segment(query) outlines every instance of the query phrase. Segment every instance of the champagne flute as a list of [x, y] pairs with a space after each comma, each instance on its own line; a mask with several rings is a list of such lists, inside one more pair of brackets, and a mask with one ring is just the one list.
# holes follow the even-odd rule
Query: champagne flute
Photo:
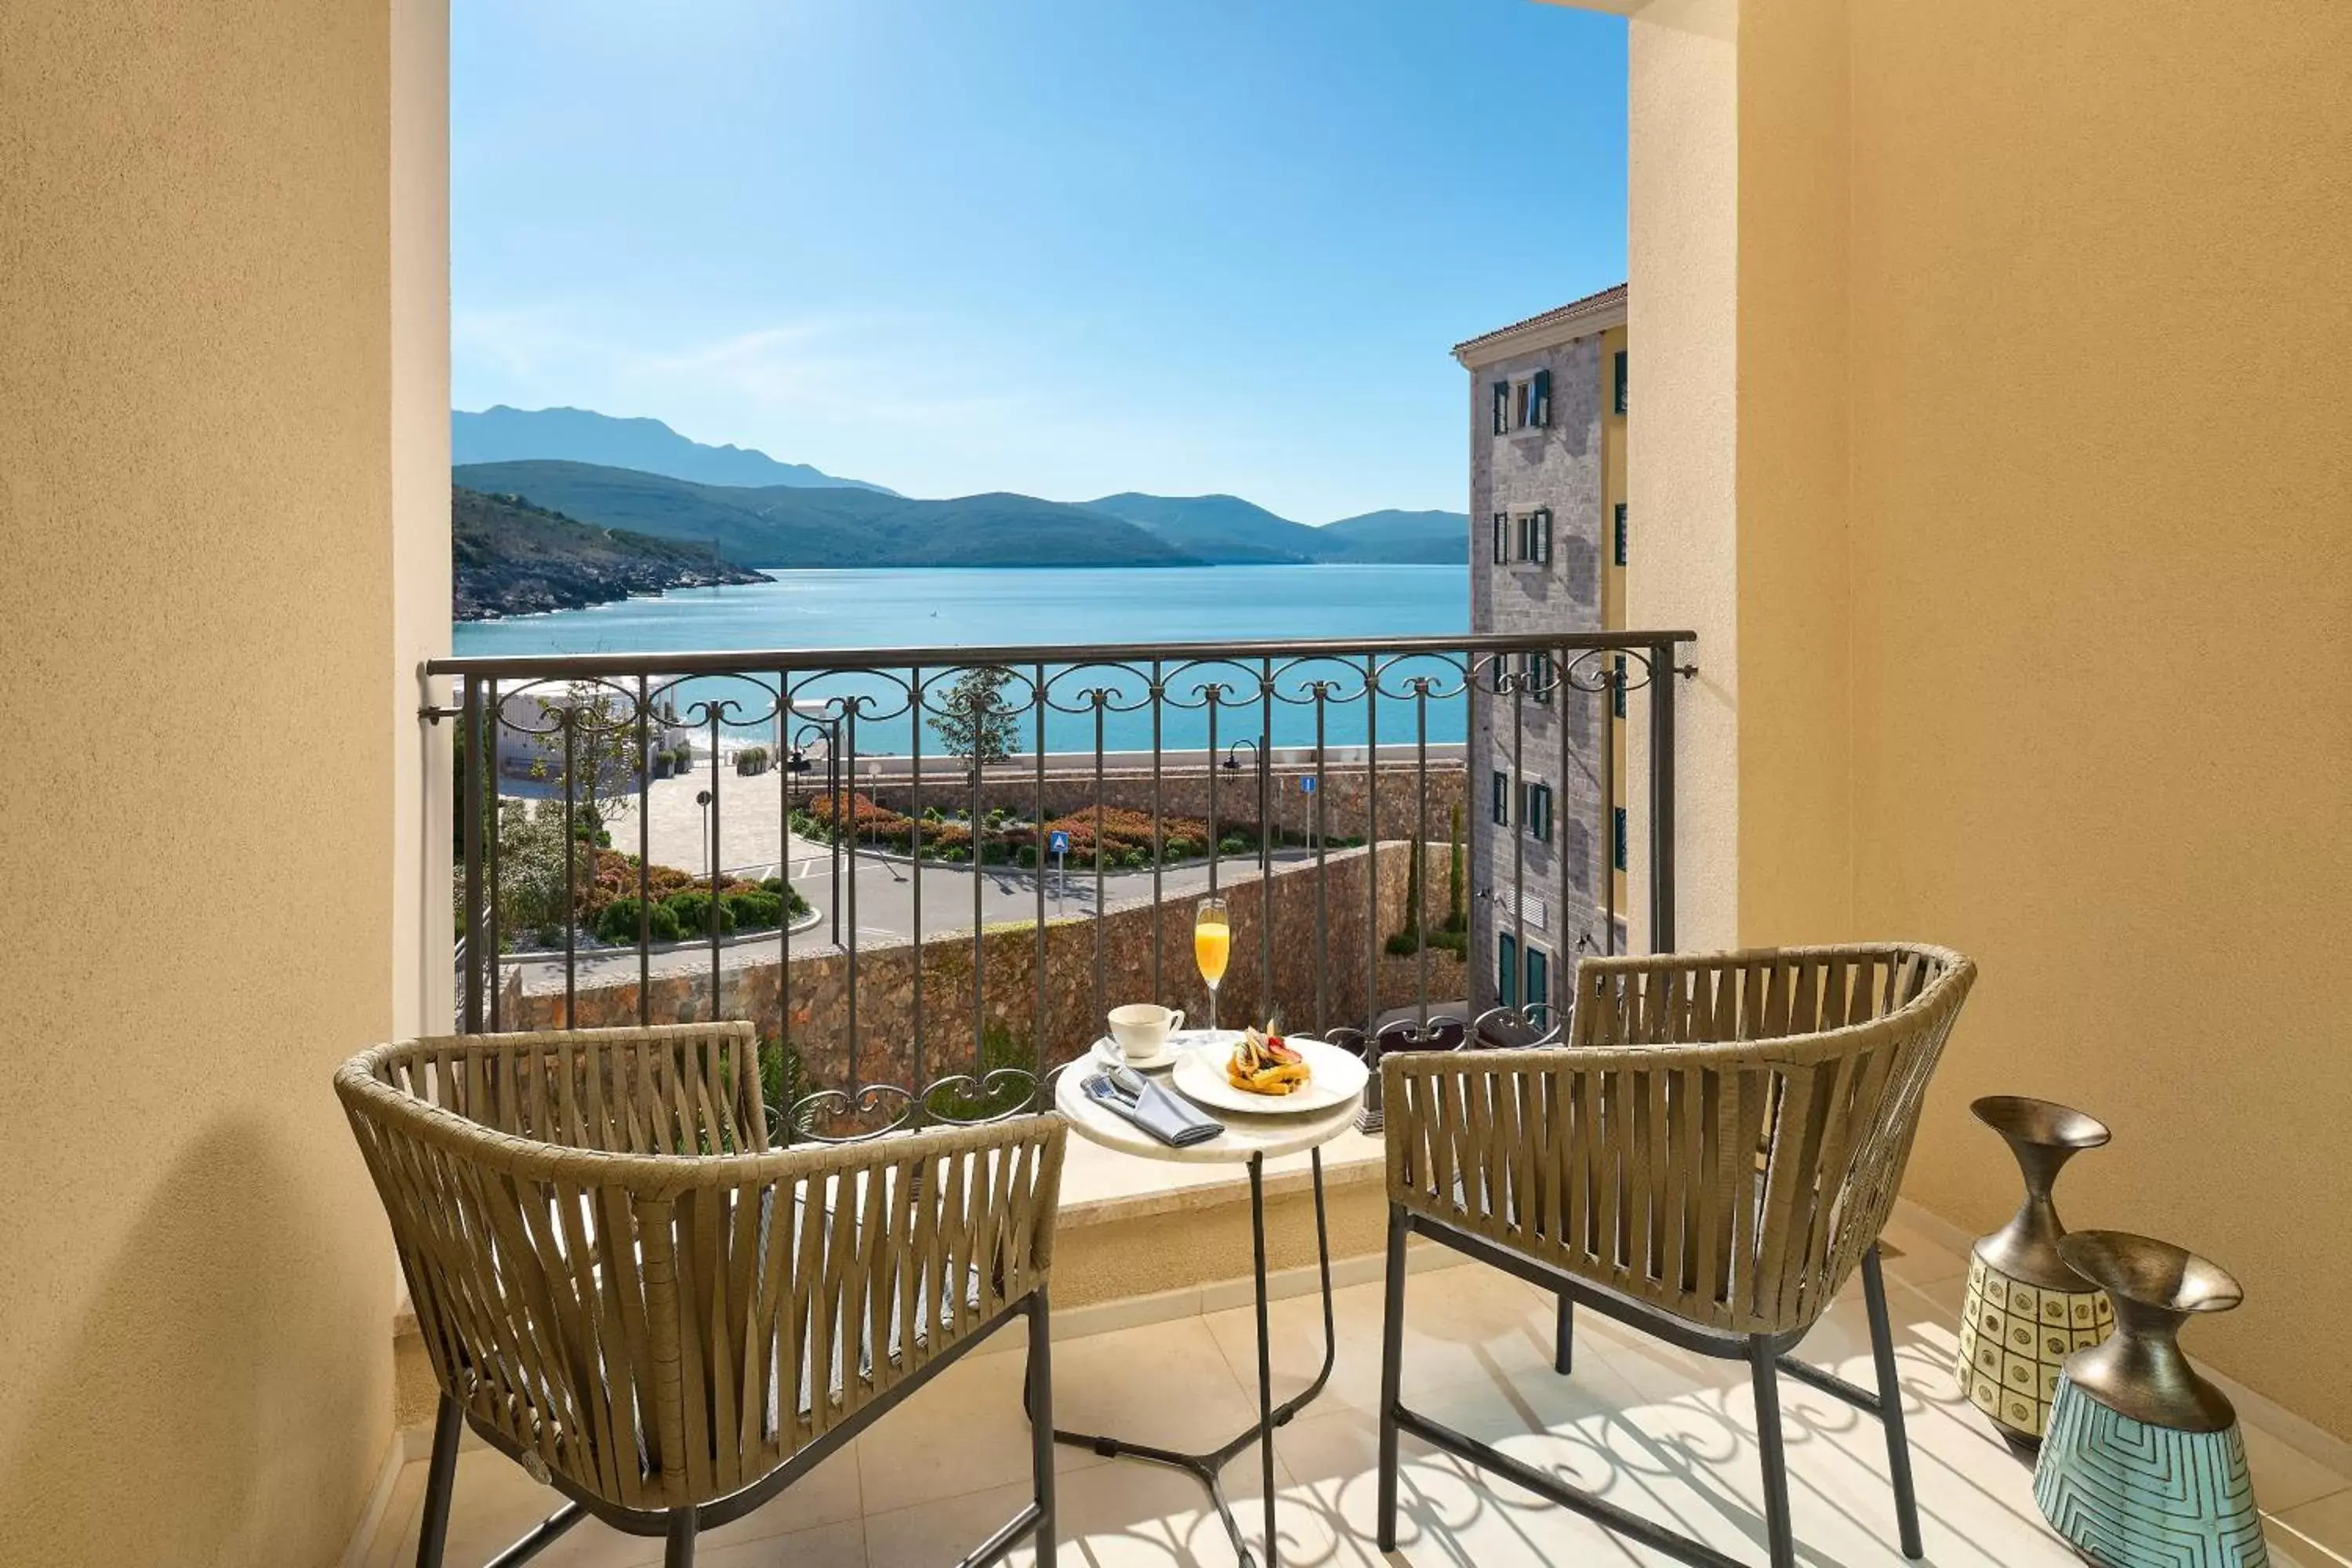
[[1194, 948], [1196, 962], [1209, 992], [1210, 1028], [1217, 1028], [1217, 994], [1230, 958], [1231, 931], [1228, 903], [1223, 898], [1213, 894], [1201, 900], [1195, 909]]

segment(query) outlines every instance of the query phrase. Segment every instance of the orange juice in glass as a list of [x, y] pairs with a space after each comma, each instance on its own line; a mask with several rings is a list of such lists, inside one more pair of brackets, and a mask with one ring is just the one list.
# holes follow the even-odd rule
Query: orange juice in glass
[[1196, 907], [1194, 942], [1196, 962], [1209, 993], [1210, 1027], [1216, 1028], [1218, 990], [1229, 963], [1231, 942], [1230, 918], [1226, 900], [1213, 895], [1201, 900]]

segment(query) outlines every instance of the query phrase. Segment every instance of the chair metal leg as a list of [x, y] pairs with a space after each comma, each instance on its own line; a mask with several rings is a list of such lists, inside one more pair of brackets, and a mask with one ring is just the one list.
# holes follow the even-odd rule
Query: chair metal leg
[[1051, 1383], [1050, 1319], [1046, 1289], [1041, 1286], [1034, 1294], [1029, 1306], [1027, 1363], [1024, 1399], [1032, 1425], [1033, 1497], [1040, 1517], [1034, 1531], [1034, 1560], [1036, 1568], [1055, 1568], [1055, 1442]]
[[1379, 1426], [1377, 1528], [1378, 1545], [1384, 1553], [1396, 1550], [1399, 1475], [1399, 1434], [1398, 1413], [1401, 1403], [1401, 1369], [1405, 1287], [1406, 1244], [1411, 1231], [1405, 1209], [1391, 1204], [1389, 1230], [1384, 1297], [1381, 1387]]
[[1770, 1337], [1759, 1335], [1751, 1338], [1749, 1353], [1763, 1479], [1768, 1542], [1771, 1568], [1796, 1568], [1781, 1425], [1781, 1415], [1777, 1391], [1778, 1358]]
[[463, 1423], [457, 1403], [445, 1393], [438, 1399], [418, 1542], [416, 1568], [441, 1568], [454, 1484], [454, 1473]]
[[1918, 1561], [1924, 1553], [1899, 1378], [1897, 1374], [1879, 1248], [1874, 1244], [1864, 1254], [1862, 1264], [1864, 1296], [1873, 1344], [1879, 1403], [1895, 1500], [1902, 1552], [1908, 1560]]
[[691, 1568], [694, 1560], [698, 1525], [696, 1510], [690, 1507], [674, 1510], [669, 1514], [663, 1568]]
[[1567, 1376], [1572, 1373], [1574, 1324], [1574, 1305], [1572, 1298], [1563, 1295], [1558, 1298], [1557, 1308], [1555, 1369], [1557, 1375]]

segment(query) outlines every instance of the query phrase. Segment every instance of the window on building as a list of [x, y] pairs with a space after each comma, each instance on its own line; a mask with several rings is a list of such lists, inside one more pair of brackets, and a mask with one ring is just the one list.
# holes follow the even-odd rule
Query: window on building
[[1508, 512], [1496, 512], [1492, 517], [1493, 537], [1493, 560], [1496, 564], [1506, 564], [1511, 560], [1511, 520]]
[[1615, 807], [1612, 814], [1612, 863], [1617, 871], [1628, 870], [1628, 813], [1625, 807]]
[[1613, 506], [1613, 549], [1614, 563], [1621, 568], [1628, 564], [1628, 503], [1621, 501]]
[[1498, 437], [1547, 426], [1550, 424], [1550, 372], [1538, 369], [1524, 376], [1492, 383], [1492, 433]]
[[1530, 942], [1524, 954], [1524, 1004], [1529, 1007], [1541, 1006], [1549, 1003], [1549, 953]]
[[1547, 370], [1538, 370], [1526, 378], [1514, 383], [1512, 395], [1515, 428], [1523, 429], [1547, 427], [1550, 422], [1550, 373]]
[[1492, 775], [1490, 806], [1492, 821], [1497, 825], [1509, 826], [1511, 813], [1511, 776], [1506, 772], [1497, 769]]
[[1497, 992], [1498, 1005], [1515, 1008], [1518, 1004], [1518, 975], [1517, 945], [1513, 934], [1507, 931], [1497, 932]]
[[1627, 694], [1628, 666], [1626, 656], [1621, 653], [1614, 656], [1612, 686], [1612, 705], [1614, 717], [1623, 720], [1627, 713]]
[[1551, 553], [1552, 514], [1549, 509], [1538, 509], [1517, 516], [1516, 520], [1517, 560], [1525, 563], [1538, 564], [1549, 563]]
[[1549, 843], [1552, 834], [1552, 790], [1547, 783], [1529, 782], [1524, 787], [1519, 821], [1528, 837]]
[[1549, 705], [1553, 686], [1551, 658], [1547, 652], [1530, 652], [1521, 656], [1522, 688], [1538, 703]]
[[1615, 352], [1613, 359], [1614, 412], [1622, 416], [1628, 412], [1628, 353], [1622, 350]]

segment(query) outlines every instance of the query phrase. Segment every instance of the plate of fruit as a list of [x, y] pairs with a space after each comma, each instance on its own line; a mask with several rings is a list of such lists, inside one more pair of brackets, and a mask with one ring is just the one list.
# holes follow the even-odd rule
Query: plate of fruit
[[1352, 1101], [1363, 1089], [1369, 1075], [1361, 1060], [1345, 1049], [1318, 1039], [1252, 1027], [1236, 1036], [1226, 1032], [1211, 1043], [1184, 1052], [1178, 1059], [1171, 1081], [1187, 1099], [1218, 1110], [1261, 1115], [1316, 1112]]

